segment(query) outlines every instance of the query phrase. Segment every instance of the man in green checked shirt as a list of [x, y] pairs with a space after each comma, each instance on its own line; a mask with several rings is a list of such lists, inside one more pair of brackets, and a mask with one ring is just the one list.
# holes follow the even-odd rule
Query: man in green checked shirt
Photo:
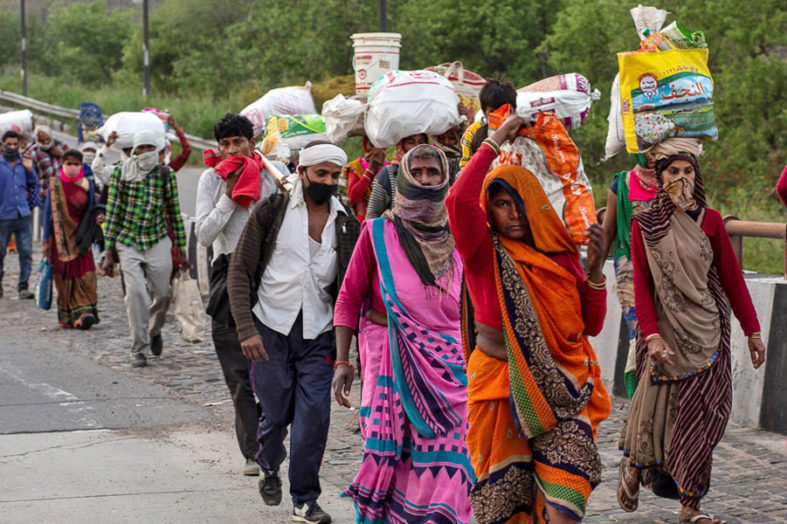
[[134, 135], [132, 156], [114, 170], [109, 185], [105, 232], [107, 254], [103, 267], [111, 276], [114, 263], [111, 247], [116, 247], [126, 287], [125, 301], [132, 339], [132, 367], [143, 367], [148, 363], [144, 351], [149, 348], [152, 355], [161, 355], [163, 345], [161, 331], [171, 298], [170, 278], [172, 271], [172, 239], [177, 243], [181, 270], [189, 269], [185, 252], [186, 242], [180, 211], [176, 178], [173, 170], [162, 164], [165, 144], [163, 134], [150, 131], [140, 131]]

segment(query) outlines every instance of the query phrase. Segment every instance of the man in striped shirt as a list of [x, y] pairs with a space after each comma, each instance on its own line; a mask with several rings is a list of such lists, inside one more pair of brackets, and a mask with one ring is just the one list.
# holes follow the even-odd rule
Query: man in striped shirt
[[170, 280], [173, 263], [173, 240], [176, 245], [181, 270], [187, 270], [185, 234], [179, 206], [177, 183], [174, 170], [162, 164], [165, 144], [164, 134], [141, 130], [134, 137], [133, 152], [130, 158], [115, 168], [110, 180], [108, 196], [105, 232], [107, 255], [103, 265], [108, 274], [112, 273], [114, 262], [111, 248], [116, 247], [126, 287], [125, 301], [132, 337], [132, 367], [145, 367], [147, 360], [144, 351], [149, 348], [152, 355], [160, 356], [163, 344], [160, 333], [171, 298]]

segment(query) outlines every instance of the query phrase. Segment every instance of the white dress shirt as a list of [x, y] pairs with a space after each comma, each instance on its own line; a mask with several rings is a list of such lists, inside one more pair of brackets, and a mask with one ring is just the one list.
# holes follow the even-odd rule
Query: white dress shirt
[[291, 191], [291, 195], [271, 257], [263, 273], [258, 291], [258, 300], [252, 311], [260, 321], [269, 328], [284, 335], [289, 334], [299, 314], [303, 312], [303, 338], [307, 340], [315, 339], [321, 334], [332, 329], [333, 311], [333, 298], [330, 291], [337, 277], [337, 241], [335, 223], [338, 213], [347, 213], [336, 196], [330, 199], [330, 213], [323, 230], [319, 248], [312, 257], [310, 246], [308, 209], [304, 200], [302, 182], [298, 179]]

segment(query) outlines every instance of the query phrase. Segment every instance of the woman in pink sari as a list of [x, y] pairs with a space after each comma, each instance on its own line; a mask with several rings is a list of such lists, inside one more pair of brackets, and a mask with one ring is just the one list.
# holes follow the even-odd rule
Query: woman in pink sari
[[430, 145], [416, 146], [402, 159], [394, 207], [381, 218], [365, 222], [335, 307], [337, 358], [334, 385], [336, 401], [347, 407], [354, 371], [348, 360], [350, 340], [357, 328], [364, 381], [360, 414], [361, 430], [365, 440], [363, 463], [354, 481], [343, 494], [354, 499], [358, 523], [403, 522], [467, 523], [471, 518], [470, 489], [475, 479], [466, 444], [467, 422], [467, 380], [461, 344], [460, 304], [462, 264], [448, 227], [445, 200], [448, 190], [448, 166], [445, 154]]

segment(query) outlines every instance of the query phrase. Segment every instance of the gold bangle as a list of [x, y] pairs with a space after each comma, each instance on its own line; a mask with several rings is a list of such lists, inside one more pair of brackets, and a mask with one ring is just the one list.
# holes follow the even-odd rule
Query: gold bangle
[[750, 334], [748, 337], [751, 338], [761, 339], [761, 332], [757, 331]]
[[662, 339], [661, 335], [659, 334], [651, 334], [645, 338], [646, 343], [652, 340], [657, 339]]
[[587, 285], [592, 289], [597, 290], [605, 290], [606, 288], [606, 277], [604, 277], [602, 281], [598, 283], [593, 282], [589, 279], [586, 280]]
[[491, 137], [488, 137], [482, 142], [488, 145], [494, 150], [497, 155], [499, 155], [501, 150], [500, 145], [495, 142]]

